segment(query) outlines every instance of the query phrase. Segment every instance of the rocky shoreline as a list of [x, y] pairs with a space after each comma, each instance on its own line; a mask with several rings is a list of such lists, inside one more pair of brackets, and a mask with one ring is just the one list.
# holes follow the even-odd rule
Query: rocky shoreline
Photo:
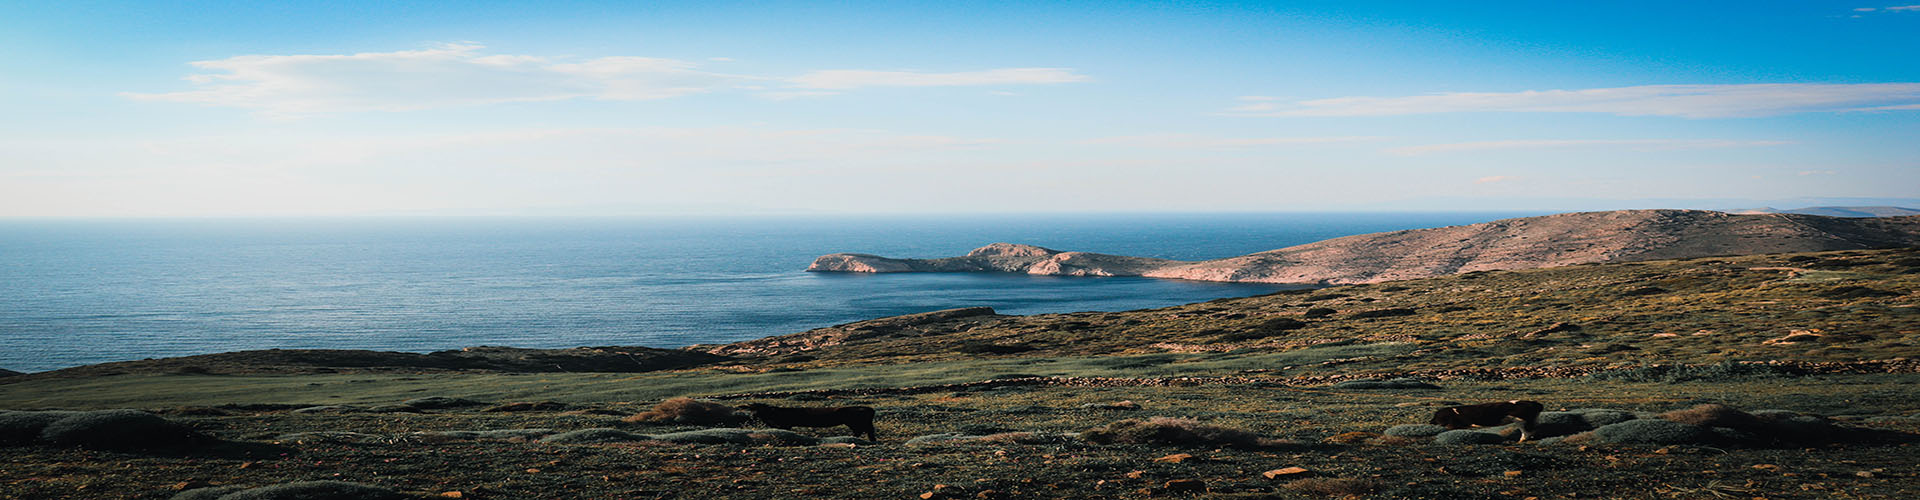
[[1355, 284], [1424, 278], [1482, 271], [1529, 269], [1585, 264], [1759, 254], [1888, 248], [1920, 245], [1920, 217], [1848, 218], [1793, 214], [1735, 214], [1698, 210], [1627, 210], [1574, 213], [1500, 220], [1487, 223], [1350, 236], [1248, 255], [1196, 262], [1056, 250], [1032, 245], [996, 242], [955, 258], [905, 259], [855, 253], [835, 253], [816, 258], [806, 271], [873, 273], [922, 272], [1002, 272], [1057, 276], [1131, 276], [1205, 281], [1306, 284]]

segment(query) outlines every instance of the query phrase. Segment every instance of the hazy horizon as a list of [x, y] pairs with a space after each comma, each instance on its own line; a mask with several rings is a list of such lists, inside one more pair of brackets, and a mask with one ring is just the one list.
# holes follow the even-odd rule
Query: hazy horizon
[[1133, 213], [1576, 211], [1639, 208], [1723, 209], [1836, 205], [1920, 205], [1920, 142], [1920, 6], [1855, 2], [1636, 2], [1583, 5], [1430, 4], [1414, 2], [1306, 4], [753, 3], [485, 2], [439, 5], [378, 2], [124, 2], [0, 4], [0, 74], [0, 217], [160, 217]]

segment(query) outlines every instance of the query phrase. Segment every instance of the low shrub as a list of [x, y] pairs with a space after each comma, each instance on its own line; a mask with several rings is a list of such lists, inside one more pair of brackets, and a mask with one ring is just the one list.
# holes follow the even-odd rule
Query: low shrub
[[1338, 312], [1335, 309], [1320, 307], [1306, 309], [1302, 316], [1306, 318], [1315, 318], [1328, 317]]
[[999, 443], [1033, 445], [1048, 444], [1066, 444], [1078, 441], [1079, 434], [1075, 433], [1046, 432], [1032, 431], [1016, 431], [991, 434], [979, 437], [979, 441], [985, 443]]
[[1348, 315], [1348, 319], [1360, 319], [1389, 317], [1410, 316], [1418, 313], [1414, 309], [1404, 308], [1386, 308], [1381, 309], [1362, 311], [1356, 312]]
[[590, 428], [554, 434], [541, 439], [541, 443], [562, 444], [582, 444], [628, 442], [633, 442], [649, 440], [651, 436], [632, 433], [618, 429], [606, 428]]
[[808, 445], [817, 443], [819, 439], [790, 431], [775, 429], [757, 429], [715, 428], [660, 434], [651, 436], [650, 440], [681, 444], [753, 444], [760, 443], [790, 445]]
[[1505, 442], [1507, 437], [1495, 433], [1465, 429], [1457, 429], [1439, 433], [1434, 436], [1435, 443], [1442, 444], [1464, 445], [1481, 444], [1495, 444]]
[[536, 428], [532, 429], [471, 430], [465, 431], [432, 431], [411, 433], [409, 436], [436, 438], [451, 440], [535, 440], [556, 433], [551, 429]]
[[1668, 293], [1668, 291], [1662, 288], [1650, 286], [1646, 286], [1622, 291], [1619, 295], [1627, 297], [1654, 295]]
[[387, 441], [386, 437], [381, 435], [344, 431], [315, 431], [284, 434], [274, 438], [278, 441], [299, 444], [355, 443], [373, 443]]
[[1809, 415], [1795, 415], [1787, 417], [1763, 420], [1759, 432], [1766, 437], [1778, 442], [1798, 444], [1818, 444], [1842, 440], [1847, 430], [1822, 417]]
[[[1592, 429], [1596, 426], [1589, 423], [1582, 414], [1573, 412], [1543, 412], [1537, 417], [1533, 432], [1535, 438], [1543, 438], [1563, 436], [1584, 432]], [[1631, 414], [1626, 414], [1627, 418], [1631, 420]]]
[[962, 344], [956, 349], [960, 352], [971, 354], [1012, 354], [1033, 351], [1039, 348], [1028, 344], [999, 344], [984, 342], [968, 342]]
[[1588, 427], [1593, 428], [1615, 424], [1638, 418], [1634, 413], [1622, 410], [1597, 408], [1571, 409], [1570, 413], [1578, 414]]
[[1599, 427], [1592, 431], [1595, 442], [1609, 444], [1654, 444], [1658, 445], [1699, 444], [1711, 441], [1715, 436], [1706, 429], [1702, 427], [1661, 419], [1637, 419]]
[[1078, 442], [1081, 435], [1076, 433], [1067, 433], [1036, 431], [1014, 431], [988, 434], [943, 433], [919, 436], [906, 441], [910, 445], [945, 444], [1020, 444], [1025, 445], [1068, 444]]
[[1903, 295], [1901, 293], [1876, 289], [1860, 286], [1850, 286], [1835, 287], [1819, 294], [1828, 298], [1845, 299], [1876, 298], [1883, 297], [1891, 297]]
[[1407, 378], [1396, 378], [1387, 380], [1371, 379], [1359, 379], [1340, 382], [1332, 385], [1333, 388], [1346, 389], [1440, 389], [1440, 386], [1417, 379]]
[[1236, 446], [1251, 447], [1259, 445], [1259, 438], [1254, 434], [1244, 430], [1206, 424], [1187, 418], [1154, 417], [1146, 420], [1130, 419], [1113, 422], [1103, 428], [1092, 429], [1081, 434], [1082, 439], [1095, 444], [1141, 444], [1187, 446]]
[[359, 408], [345, 405], [319, 405], [299, 408], [291, 410], [291, 413], [307, 414], [318, 413], [339, 413], [359, 410]]
[[681, 397], [666, 400], [658, 404], [651, 410], [625, 418], [624, 422], [657, 424], [672, 423], [702, 425], [713, 425], [734, 423], [744, 420], [733, 407], [717, 403]]
[[515, 412], [538, 411], [560, 411], [565, 410], [568, 406], [564, 403], [549, 401], [541, 401], [537, 402], [514, 402], [491, 407], [481, 410], [484, 412]]
[[1222, 340], [1231, 341], [1252, 340], [1276, 336], [1288, 331], [1306, 328], [1310, 324], [1291, 318], [1274, 318], [1254, 326], [1248, 330], [1234, 332], [1221, 336]]
[[485, 404], [480, 402], [467, 399], [441, 396], [430, 396], [401, 401], [399, 404], [419, 409], [438, 409], [477, 406]]
[[1590, 379], [1611, 381], [1675, 383], [1695, 381], [1725, 381], [1770, 378], [1794, 375], [1795, 373], [1786, 368], [1772, 365], [1733, 362], [1729, 361], [1710, 365], [1653, 365], [1596, 372], [1588, 375]]
[[247, 488], [243, 486], [217, 486], [215, 487], [200, 488], [187, 490], [170, 497], [170, 500], [218, 500], [222, 497], [228, 494], [245, 490]]
[[926, 435], [918, 436], [905, 441], [906, 445], [920, 445], [944, 443], [959, 441], [974, 440], [983, 436], [981, 436], [953, 433], [938, 433]]
[[100, 450], [129, 450], [174, 447], [189, 445], [210, 440], [208, 436], [148, 412], [124, 409], [83, 412], [47, 424], [40, 434], [39, 441], [58, 446], [72, 446]]
[[246, 489], [235, 489], [231, 487], [205, 488], [186, 491], [174, 496], [172, 500], [399, 500], [413, 497], [385, 488], [361, 484], [336, 481], [303, 481]]
[[1672, 411], [1658, 415], [1661, 418], [1680, 423], [1703, 427], [1724, 427], [1749, 432], [1759, 428], [1762, 424], [1755, 416], [1722, 404], [1702, 404], [1688, 409]]
[[1443, 426], [1428, 424], [1404, 424], [1394, 426], [1385, 430], [1383, 434], [1390, 436], [1415, 437], [1430, 437], [1450, 430]]
[[32, 444], [38, 440], [41, 433], [48, 425], [56, 421], [78, 414], [80, 412], [62, 411], [9, 411], [0, 414], [0, 446], [23, 446]]

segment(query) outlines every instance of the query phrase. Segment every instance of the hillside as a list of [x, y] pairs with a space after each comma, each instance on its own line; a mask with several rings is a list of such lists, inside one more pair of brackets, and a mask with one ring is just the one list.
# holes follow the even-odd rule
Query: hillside
[[937, 259], [898, 259], [862, 254], [832, 254], [817, 258], [807, 270], [815, 272], [1015, 272], [1039, 275], [1092, 276], [1132, 276], [1232, 282], [1347, 284], [1414, 279], [1478, 271], [1544, 268], [1578, 264], [1776, 253], [1882, 248], [1920, 245], [1920, 216], [1863, 219], [1791, 214], [1740, 215], [1698, 210], [1631, 210], [1575, 213], [1500, 220], [1487, 223], [1350, 236], [1237, 257], [1191, 262], [1060, 251], [1027, 245], [995, 243], [960, 257]]
[[1291, 374], [1548, 366], [1571, 369], [1595, 369], [1626, 364], [1780, 360], [1809, 363], [1851, 362], [1911, 357], [1920, 338], [1920, 249], [1907, 248], [1588, 265], [1515, 271], [1485, 272], [1404, 281], [1303, 290], [1141, 311], [1005, 316], [980, 308], [875, 320], [720, 346], [694, 347], [710, 353], [807, 364], [1000, 357], [1196, 354], [1220, 364], [1252, 366], [1318, 349], [1344, 360], [1336, 365], [1288, 367]]
[[[348, 481], [406, 498], [1348, 498], [1915, 498], [1912, 452], [1920, 433], [1920, 249], [1904, 248], [1585, 265], [1330, 287], [1148, 310], [1021, 316], [964, 308], [864, 321], [766, 339], [669, 351], [638, 348], [523, 349], [481, 348], [425, 354], [354, 351], [258, 351], [112, 364], [1, 378], [0, 498], [200, 499], [239, 489], [292, 487], [314, 479]], [[875, 408], [879, 442], [849, 439], [845, 428], [779, 430], [735, 419], [683, 420], [677, 397], [694, 397], [723, 410], [753, 403], [811, 407], [859, 405]], [[1558, 430], [1548, 439], [1518, 442], [1512, 427], [1409, 434], [1447, 405], [1520, 399], [1540, 401]], [[162, 449], [126, 448], [147, 434], [113, 427], [118, 421], [185, 428], [207, 438]], [[95, 429], [84, 446], [62, 445], [41, 430]], [[1703, 422], [1711, 415], [1763, 435]]]
[[1822, 206], [1783, 210], [1767, 207], [1752, 209], [1728, 210], [1729, 213], [1744, 214], [1788, 213], [1795, 214], [1861, 218], [1868, 217], [1898, 217], [1920, 215], [1920, 210], [1910, 208], [1890, 206]]

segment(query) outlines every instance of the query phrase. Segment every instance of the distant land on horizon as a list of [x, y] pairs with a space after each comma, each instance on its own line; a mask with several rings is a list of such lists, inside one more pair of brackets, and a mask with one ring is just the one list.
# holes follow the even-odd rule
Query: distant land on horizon
[[[1528, 269], [1592, 263], [1638, 261], [1736, 255], [1920, 246], [1920, 216], [1844, 217], [1790, 213], [1737, 214], [1702, 210], [1626, 210], [1601, 212], [1582, 212], [1499, 220], [1486, 223], [1349, 236], [1248, 255], [1196, 262], [1066, 251], [1012, 243], [994, 243], [955, 258], [903, 259], [855, 253], [821, 255], [806, 269], [810, 272], [1003, 272], [1065, 276], [1134, 276], [1227, 282], [1353, 284], [1423, 278], [1480, 271]], [[1808, 209], [1853, 213], [1889, 212], [1897, 207], [1816, 207]]]
[[1824, 206], [1781, 210], [1768, 207], [1746, 209], [1724, 210], [1729, 213], [1740, 214], [1752, 214], [1785, 213], [1839, 217], [1865, 218], [1870, 217], [1895, 217], [1920, 215], [1920, 209], [1909, 208], [1894, 206]]

